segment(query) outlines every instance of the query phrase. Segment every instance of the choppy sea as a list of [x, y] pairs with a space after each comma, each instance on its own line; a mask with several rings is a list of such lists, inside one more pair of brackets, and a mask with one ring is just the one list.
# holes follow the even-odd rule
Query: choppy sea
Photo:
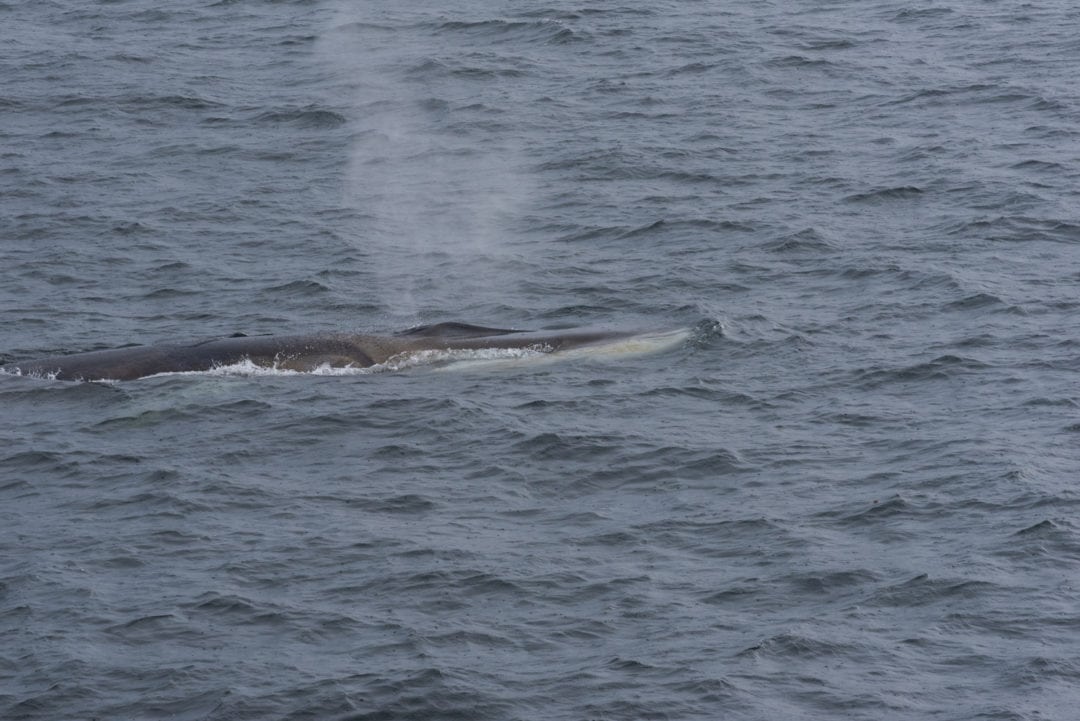
[[1067, 2], [942, 1], [554, 2], [198, 2], [2, 0], [0, 25], [0, 363], [131, 344], [248, 333], [387, 332], [441, 320], [535, 329], [610, 327], [692, 328], [691, 338], [666, 352], [539, 364], [467, 365], [336, 376], [250, 372], [160, 376], [131, 382], [77, 384], [0, 374], [0, 719], [309, 720], [1075, 719], [1080, 697], [1080, 9]]

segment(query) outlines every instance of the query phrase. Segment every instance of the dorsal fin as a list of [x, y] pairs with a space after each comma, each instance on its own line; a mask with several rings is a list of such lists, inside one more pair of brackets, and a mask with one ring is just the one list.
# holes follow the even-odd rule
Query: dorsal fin
[[457, 322], [445, 322], [437, 324], [418, 326], [401, 332], [397, 335], [405, 336], [420, 337], [464, 338], [490, 336], [527, 332], [520, 330], [493, 328], [480, 326]]

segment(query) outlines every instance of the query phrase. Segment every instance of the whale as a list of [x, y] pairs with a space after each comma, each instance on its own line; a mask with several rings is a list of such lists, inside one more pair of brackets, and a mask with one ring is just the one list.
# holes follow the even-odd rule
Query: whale
[[582, 329], [563, 331], [534, 331], [485, 327], [456, 321], [414, 327], [394, 334], [326, 333], [299, 335], [244, 335], [98, 350], [13, 363], [0, 367], [5, 373], [61, 380], [86, 381], [127, 381], [165, 373], [202, 372], [247, 362], [261, 368], [306, 372], [312, 372], [322, 368], [367, 368], [428, 351], [466, 351], [492, 349], [523, 349], [544, 353], [552, 353], [634, 338], [638, 332], [596, 329]]

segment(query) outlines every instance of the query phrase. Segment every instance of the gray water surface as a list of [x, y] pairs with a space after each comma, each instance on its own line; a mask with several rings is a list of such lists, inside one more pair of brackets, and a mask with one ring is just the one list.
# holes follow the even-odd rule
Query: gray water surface
[[944, 2], [386, 3], [224, 1], [177, 6], [127, 2], [0, 2], [0, 363], [108, 347], [245, 333], [382, 332], [446, 320], [540, 329], [598, 326], [694, 329], [690, 340], [667, 352], [515, 366], [412, 367], [364, 375], [201, 374], [86, 385], [0, 375], [0, 719], [493, 719], [1073, 719], [1080, 699], [1080, 538], [1078, 164], [1080, 160], [1080, 12], [1067, 3]]

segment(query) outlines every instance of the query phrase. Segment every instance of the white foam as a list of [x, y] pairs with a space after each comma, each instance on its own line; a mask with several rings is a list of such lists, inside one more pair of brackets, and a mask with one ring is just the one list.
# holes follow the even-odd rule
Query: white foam
[[333, 367], [328, 364], [321, 365], [310, 371], [300, 371], [273, 366], [262, 366], [254, 363], [247, 358], [236, 363], [215, 366], [209, 370], [201, 371], [182, 371], [158, 373], [147, 377], [177, 376], [188, 376], [192, 375], [225, 377], [232, 376], [244, 377], [257, 376], [286, 376], [319, 375], [336, 376], [369, 374], [376, 371], [375, 366], [369, 367]]
[[27, 371], [25, 372], [16, 366], [10, 368], [0, 369], [0, 375], [6, 375], [16, 377], [23, 377], [34, 378], [44, 380], [56, 380], [60, 370], [49, 372]]

